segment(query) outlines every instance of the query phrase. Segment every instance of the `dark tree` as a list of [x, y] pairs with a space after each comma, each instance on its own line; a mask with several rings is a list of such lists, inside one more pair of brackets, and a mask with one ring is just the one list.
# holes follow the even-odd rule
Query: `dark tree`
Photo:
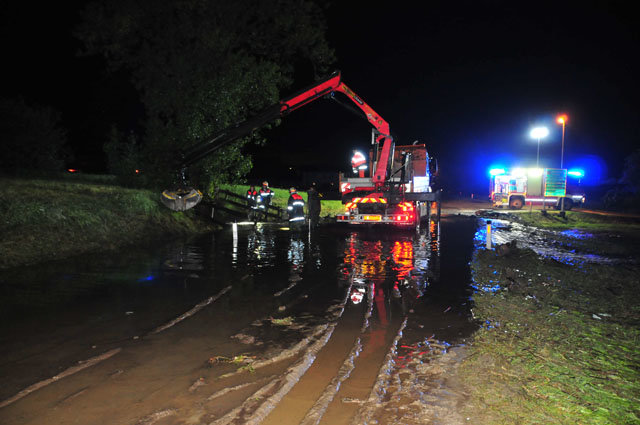
[[47, 174], [61, 171], [63, 167], [64, 149], [67, 140], [65, 131], [60, 125], [60, 113], [48, 107], [28, 105], [21, 97], [16, 99], [0, 99], [0, 170], [7, 174]]
[[[113, 0], [91, 2], [84, 12], [84, 22], [76, 33], [86, 46], [85, 54], [103, 54], [112, 69], [129, 70], [146, 110], [145, 133], [142, 138], [141, 158], [145, 161], [139, 166], [158, 183], [172, 175], [176, 151], [194, 144], [221, 129], [244, 119], [278, 100], [282, 89], [291, 85], [296, 67], [303, 66], [314, 70], [317, 76], [326, 74], [334, 56], [325, 39], [325, 28], [321, 9], [311, 0], [283, 0], [271, 1], [249, 0], [188, 0], [159, 2], [152, 0]], [[244, 139], [201, 161], [190, 169], [191, 177], [205, 188], [215, 182], [241, 178], [251, 169], [251, 159], [241, 153], [241, 147], [250, 140], [261, 143], [260, 135], [255, 135]]]
[[640, 149], [638, 149], [628, 156], [625, 160], [623, 177], [621, 179], [623, 183], [627, 185], [632, 193], [637, 196], [640, 196]]
[[607, 191], [603, 199], [605, 208], [613, 209], [635, 211], [640, 211], [640, 148], [626, 157], [624, 163], [623, 174], [616, 186]]

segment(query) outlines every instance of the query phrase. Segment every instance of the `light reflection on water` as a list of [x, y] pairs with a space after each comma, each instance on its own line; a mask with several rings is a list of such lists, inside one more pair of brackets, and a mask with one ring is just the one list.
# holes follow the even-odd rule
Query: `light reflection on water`
[[571, 229], [559, 232], [562, 235], [576, 239], [582, 240], [587, 239], [594, 238], [594, 234], [582, 230], [574, 229]]
[[[587, 251], [582, 241], [588, 242], [597, 238], [594, 234], [580, 230], [573, 229], [562, 231], [556, 231], [529, 227], [518, 223], [497, 219], [491, 219], [491, 240], [493, 248], [498, 245], [516, 241], [518, 247], [531, 249], [542, 257], [552, 259], [561, 263], [574, 266], [580, 266], [586, 263], [592, 263], [609, 264], [618, 262], [618, 260]], [[482, 247], [486, 245], [488, 219], [479, 218], [479, 226], [474, 238], [477, 247]]]
[[367, 234], [366, 232], [353, 232], [346, 239], [344, 245], [344, 257], [341, 272], [344, 277], [351, 276], [353, 286], [350, 296], [353, 303], [360, 303], [368, 292], [372, 292], [377, 306], [384, 298], [400, 300], [404, 315], [418, 299], [423, 296], [429, 283], [429, 277], [435, 274], [433, 270], [428, 273], [434, 257], [439, 256], [439, 226], [432, 224], [428, 230], [417, 233], [397, 232]]

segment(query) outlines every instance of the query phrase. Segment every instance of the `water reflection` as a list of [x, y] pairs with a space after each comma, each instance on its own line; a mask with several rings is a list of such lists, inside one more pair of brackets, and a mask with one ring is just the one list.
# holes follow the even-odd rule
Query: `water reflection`
[[193, 271], [199, 271], [204, 269], [203, 260], [203, 253], [201, 248], [197, 246], [188, 244], [179, 244], [174, 247], [170, 247], [166, 255], [166, 258], [163, 263], [163, 270], [168, 271], [182, 270]]
[[429, 232], [423, 231], [415, 234], [400, 232], [376, 232], [371, 234], [364, 232], [352, 232], [345, 238], [343, 263], [341, 270], [342, 276], [352, 281], [352, 288], [349, 297], [353, 304], [360, 304], [369, 294], [372, 298], [383, 326], [389, 313], [385, 303], [392, 302], [400, 306], [404, 315], [411, 310], [417, 299], [423, 296], [431, 280], [437, 277], [439, 250], [439, 224], [431, 222]]
[[276, 258], [276, 251], [275, 246], [276, 240], [272, 232], [268, 226], [262, 223], [257, 223], [255, 227], [247, 232], [247, 251], [246, 266], [254, 266], [258, 268], [273, 265]]

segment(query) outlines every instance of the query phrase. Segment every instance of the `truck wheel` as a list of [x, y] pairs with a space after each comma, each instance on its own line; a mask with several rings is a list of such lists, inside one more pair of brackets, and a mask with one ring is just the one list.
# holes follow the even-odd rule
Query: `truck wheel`
[[516, 197], [518, 198], [514, 198], [510, 199], [509, 203], [509, 207], [512, 209], [516, 209], [517, 210], [521, 209], [523, 207], [524, 203], [522, 198]]
[[[564, 198], [564, 210], [567, 211], [572, 209], [573, 205], [573, 204], [572, 200], [568, 198]], [[561, 210], [562, 208], [562, 200], [559, 200], [555, 207], [556, 210]]]

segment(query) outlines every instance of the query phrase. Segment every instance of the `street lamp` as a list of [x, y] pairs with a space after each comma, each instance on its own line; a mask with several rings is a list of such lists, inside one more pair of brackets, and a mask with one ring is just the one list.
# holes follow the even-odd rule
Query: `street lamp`
[[[565, 125], [568, 118], [566, 114], [562, 114], [557, 117], [556, 121], [557, 123], [562, 125], [562, 131], [561, 158], [560, 167], [562, 170], [563, 166], [564, 146], [565, 130]], [[562, 197], [561, 202], [561, 211], [560, 213], [563, 218], [565, 214], [564, 203], [564, 197]]]
[[549, 134], [549, 130], [545, 127], [536, 127], [531, 130], [530, 135], [531, 138], [537, 139], [537, 157], [536, 168], [539, 168], [539, 161], [540, 143], [540, 139], [545, 137]]
[[556, 121], [557, 123], [562, 125], [562, 137], [561, 158], [560, 167], [562, 170], [563, 166], [564, 144], [565, 134], [565, 125], [568, 118], [566, 114], [563, 114], [558, 116]]

